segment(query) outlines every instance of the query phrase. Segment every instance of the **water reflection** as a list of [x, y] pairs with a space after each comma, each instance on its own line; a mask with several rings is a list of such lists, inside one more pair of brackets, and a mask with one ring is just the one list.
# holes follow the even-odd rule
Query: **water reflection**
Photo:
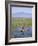
[[32, 27], [24, 27], [24, 29], [23, 29], [20, 27], [16, 27], [15, 31], [11, 32], [11, 37], [15, 38], [19, 38], [28, 37], [32, 37]]

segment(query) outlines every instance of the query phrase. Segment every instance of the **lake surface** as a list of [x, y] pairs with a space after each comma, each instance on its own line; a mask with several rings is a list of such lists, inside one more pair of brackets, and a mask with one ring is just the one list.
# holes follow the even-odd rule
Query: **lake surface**
[[21, 38], [28, 37], [32, 37], [32, 27], [24, 27], [24, 29], [23, 29], [20, 27], [16, 27], [14, 32], [13, 29], [10, 34], [11, 38]]

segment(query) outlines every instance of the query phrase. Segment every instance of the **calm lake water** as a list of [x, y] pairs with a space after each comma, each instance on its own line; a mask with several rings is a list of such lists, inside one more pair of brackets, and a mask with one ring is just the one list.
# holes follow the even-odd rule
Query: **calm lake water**
[[21, 27], [16, 27], [15, 31], [12, 30], [11, 34], [10, 32], [11, 38], [21, 38], [28, 37], [32, 37], [32, 27], [24, 27], [24, 32]]

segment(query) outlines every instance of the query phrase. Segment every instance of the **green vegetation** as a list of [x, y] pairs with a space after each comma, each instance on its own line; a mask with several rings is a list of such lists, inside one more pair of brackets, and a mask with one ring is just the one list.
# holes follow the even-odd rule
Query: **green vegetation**
[[32, 26], [32, 18], [13, 18], [12, 23], [12, 27], [16, 28], [18, 26]]

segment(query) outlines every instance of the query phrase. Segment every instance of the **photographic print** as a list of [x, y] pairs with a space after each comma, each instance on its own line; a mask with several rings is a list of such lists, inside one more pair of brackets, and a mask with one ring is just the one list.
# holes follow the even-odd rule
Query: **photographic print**
[[37, 42], [37, 3], [33, 2], [28, 2], [14, 1], [6, 1], [5, 5], [6, 15], [6, 29], [5, 42], [6, 46], [8, 44], [15, 44], [28, 43], [32, 43]]
[[26, 7], [11, 7], [11, 24], [10, 37], [13, 38], [23, 38], [28, 37], [32, 37], [32, 8]]

